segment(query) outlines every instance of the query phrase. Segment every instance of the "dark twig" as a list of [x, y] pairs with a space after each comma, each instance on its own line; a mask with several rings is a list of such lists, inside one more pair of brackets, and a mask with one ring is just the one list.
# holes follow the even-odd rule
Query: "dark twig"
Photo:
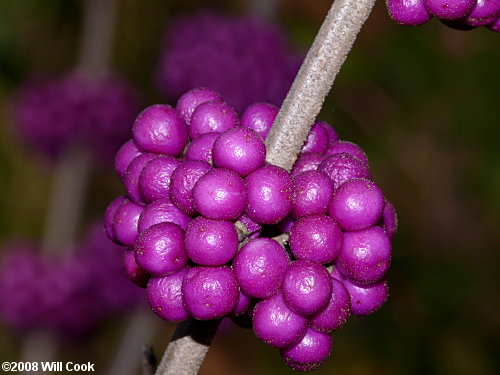
[[153, 375], [156, 367], [157, 361], [157, 359], [154, 353], [154, 351], [152, 347], [148, 345], [144, 345], [142, 349], [143, 354], [142, 359], [142, 375]]

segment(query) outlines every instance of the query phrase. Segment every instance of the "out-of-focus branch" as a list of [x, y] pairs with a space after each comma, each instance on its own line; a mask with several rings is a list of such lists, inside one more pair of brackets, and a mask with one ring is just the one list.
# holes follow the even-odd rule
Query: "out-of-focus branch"
[[[90, 158], [85, 150], [77, 146], [68, 149], [59, 159], [55, 170], [48, 205], [47, 217], [42, 242], [42, 251], [47, 254], [60, 254], [71, 247], [75, 238], [82, 214], [91, 166]], [[108, 72], [109, 68], [115, 24], [117, 0], [86, 0], [79, 60], [77, 70], [91, 79], [98, 78]], [[23, 361], [50, 361], [54, 358], [57, 345], [53, 337], [46, 331], [40, 331], [32, 334], [25, 339], [23, 353]], [[30, 372], [31, 375], [42, 372]]]
[[[146, 352], [144, 348], [145, 344], [153, 337], [157, 327], [157, 318], [151, 314], [149, 307], [140, 305], [129, 318], [125, 327], [125, 331], [123, 335], [120, 339], [120, 343], [116, 351], [107, 375], [132, 375], [136, 374], [142, 359], [144, 373], [144, 363]], [[155, 364], [152, 364], [153, 368], [149, 375], [154, 374], [154, 368]], [[151, 360], [151, 356], [146, 357]], [[141, 354], [141, 347], [143, 350]]]
[[254, 14], [259, 17], [270, 20], [274, 19], [278, 8], [280, 0], [248, 0], [248, 11], [250, 14]]
[[70, 246], [75, 239], [83, 209], [85, 192], [88, 182], [91, 165], [87, 152], [80, 148], [73, 148], [66, 151], [57, 162], [53, 177], [51, 191], [48, 204], [49, 209], [47, 215], [42, 245], [42, 251], [46, 254], [60, 254]]
[[83, 31], [77, 70], [84, 74], [94, 77], [99, 77], [108, 73], [111, 62], [112, 48], [114, 37], [117, 12], [117, 0], [86, 0], [84, 11], [84, 27]]

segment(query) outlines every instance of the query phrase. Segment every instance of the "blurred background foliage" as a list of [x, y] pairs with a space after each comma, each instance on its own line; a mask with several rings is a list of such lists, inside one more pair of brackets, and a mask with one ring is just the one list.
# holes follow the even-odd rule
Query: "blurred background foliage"
[[[370, 317], [354, 318], [334, 336], [334, 351], [328, 362], [313, 373], [322, 374], [462, 374], [487, 375], [500, 373], [498, 345], [499, 331], [499, 239], [500, 201], [499, 134], [500, 40], [498, 35], [483, 28], [468, 32], [454, 31], [434, 20], [418, 28], [401, 27], [389, 19], [383, 2], [379, 1], [347, 60], [319, 116], [333, 125], [342, 138], [358, 143], [369, 155], [374, 178], [398, 210], [399, 232], [393, 243], [393, 262], [389, 277], [391, 297], [383, 308]], [[0, 7], [0, 240], [13, 236], [41, 238], [52, 170], [50, 163], [29, 151], [12, 134], [9, 104], [15, 88], [32, 72], [63, 72], [75, 64], [79, 42], [83, 1], [53, 0], [2, 0]], [[202, 9], [215, 8], [228, 13], [243, 13], [247, 7], [246, 1], [150, 1], [122, 0], [120, 4], [113, 65], [141, 89], [146, 105], [163, 101], [154, 88], [153, 76], [164, 29], [172, 19]], [[251, 331], [228, 329], [218, 335], [201, 370], [202, 374], [282, 374], [293, 373], [280, 360], [277, 351], [258, 342]], [[304, 50], [310, 45], [329, 6], [329, 1], [286, 0], [279, 4], [276, 20], [286, 30], [295, 48]], [[66, 346], [59, 354], [59, 360], [96, 362], [97, 373], [104, 373], [117, 346], [126, 317], [103, 323], [86, 341]], [[93, 172], [85, 215], [89, 219], [101, 214], [107, 203], [122, 190], [112, 170], [99, 169]], [[0, 360], [19, 360], [22, 337], [3, 326], [0, 337]], [[160, 356], [175, 326], [158, 320], [158, 332], [152, 343]]]

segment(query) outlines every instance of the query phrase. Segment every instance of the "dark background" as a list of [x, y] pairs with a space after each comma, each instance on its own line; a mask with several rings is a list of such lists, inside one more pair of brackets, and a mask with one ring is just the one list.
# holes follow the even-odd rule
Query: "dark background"
[[[347, 60], [319, 117], [331, 123], [342, 138], [358, 143], [368, 153], [374, 179], [398, 210], [399, 232], [393, 242], [393, 264], [388, 277], [391, 290], [390, 300], [373, 316], [353, 319], [334, 336], [334, 351], [326, 364], [314, 372], [318, 374], [424, 374], [483, 375], [499, 373], [498, 346], [499, 325], [498, 274], [498, 236], [500, 175], [498, 155], [499, 135], [500, 40], [498, 34], [482, 28], [468, 32], [454, 31], [435, 20], [416, 28], [401, 27], [389, 19], [383, 2], [379, 1]], [[82, 1], [52, 0], [1, 0], [0, 9], [0, 240], [13, 235], [39, 239], [42, 232], [51, 172], [50, 165], [23, 148], [10, 132], [9, 101], [13, 91], [31, 72], [38, 71], [57, 73], [70, 69], [76, 60], [80, 34]], [[113, 65], [142, 90], [145, 105], [164, 101], [154, 89], [153, 74], [164, 29], [170, 20], [202, 8], [216, 8], [229, 13], [244, 13], [246, 5], [244, 1], [150, 1], [122, 0], [120, 4]], [[218, 334], [201, 370], [202, 374], [280, 374], [293, 373], [280, 360], [277, 351], [259, 342], [250, 330], [230, 329]], [[288, 0], [281, 3], [276, 17], [298, 50], [308, 48], [329, 6], [329, 1]], [[103, 323], [91, 336], [60, 349], [58, 359], [96, 363], [97, 373], [104, 373], [116, 348], [126, 317]], [[87, 219], [100, 215], [109, 201], [121, 193], [121, 187], [112, 170], [99, 169], [94, 171], [85, 214]], [[1, 327], [0, 360], [19, 360], [22, 337], [8, 327]], [[150, 314], [159, 322], [153, 343], [160, 356], [174, 327]]]

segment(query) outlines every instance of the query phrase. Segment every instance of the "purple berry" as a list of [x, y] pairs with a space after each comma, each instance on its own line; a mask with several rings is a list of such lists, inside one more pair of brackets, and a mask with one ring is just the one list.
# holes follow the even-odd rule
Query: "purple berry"
[[123, 178], [124, 187], [129, 197], [136, 203], [144, 203], [139, 190], [139, 178], [143, 168], [150, 161], [154, 159], [157, 155], [150, 153], [144, 153], [134, 158], [127, 168]]
[[262, 230], [262, 226], [256, 223], [245, 215], [242, 215], [236, 220], [244, 224], [249, 234], [248, 234], [247, 238], [252, 239], [259, 237]]
[[368, 166], [368, 159], [366, 153], [357, 145], [351, 142], [347, 141], [339, 141], [334, 143], [331, 143], [325, 153], [325, 156], [328, 156], [341, 153], [346, 153], [351, 155], [357, 158]]
[[315, 331], [314, 329], [308, 328], [302, 340], [296, 344], [288, 348], [281, 350], [281, 356], [285, 363], [296, 370], [303, 371], [310, 371], [320, 366], [329, 356], [333, 345], [331, 336], [328, 334]]
[[307, 152], [299, 155], [299, 156], [293, 167], [291, 172], [291, 176], [294, 177], [299, 174], [303, 172], [312, 170], [316, 170], [325, 158], [324, 154], [317, 153]]
[[345, 278], [339, 270], [338, 267], [334, 266], [331, 268], [333, 268], [331, 272], [331, 277], [342, 282]]
[[117, 243], [127, 246], [132, 246], [136, 240], [138, 235], [138, 221], [143, 209], [143, 207], [127, 199], [125, 199], [117, 209], [113, 219], [113, 231]]
[[187, 125], [191, 124], [190, 123], [191, 117], [193, 113], [197, 106], [203, 103], [210, 101], [222, 101], [220, 94], [210, 89], [202, 87], [198, 87], [191, 90], [182, 95], [177, 102], [176, 109]]
[[185, 161], [171, 174], [170, 197], [177, 207], [188, 215], [195, 215], [197, 212], [194, 206], [193, 189], [195, 185], [201, 177], [213, 168], [209, 163], [202, 161]]
[[371, 180], [354, 178], [347, 181], [338, 187], [332, 199], [329, 209], [329, 216], [333, 218], [340, 226], [345, 231], [354, 231], [368, 228], [376, 224], [381, 217], [384, 205], [384, 199], [382, 191]]
[[254, 130], [265, 140], [276, 118], [279, 111], [279, 108], [272, 104], [262, 102], [253, 104], [247, 107], [241, 118], [241, 125], [250, 128]]
[[330, 275], [324, 266], [317, 262], [309, 260], [300, 260], [300, 259], [288, 266], [283, 283], [283, 297], [287, 306], [297, 313], [304, 316], [314, 314], [323, 308], [328, 304], [332, 291], [332, 283]]
[[160, 199], [169, 198], [170, 194], [170, 182], [171, 176], [174, 171], [181, 163], [178, 159], [168, 155], [159, 155], [145, 164], [139, 176], [139, 191], [141, 196], [145, 202], [152, 202]]
[[185, 155], [184, 160], [199, 160], [207, 162], [212, 164], [213, 143], [214, 145], [215, 140], [219, 137], [220, 133], [211, 132], [203, 134], [191, 142], [188, 147]]
[[498, 16], [495, 20], [488, 25], [488, 29], [495, 32], [500, 32], [500, 16]]
[[318, 170], [327, 174], [334, 184], [334, 189], [336, 189], [344, 182], [353, 178], [362, 178], [371, 179], [370, 172], [368, 166], [358, 159], [347, 153], [340, 153], [328, 157], [319, 165]]
[[184, 243], [184, 232], [179, 225], [168, 223], [159, 223], [149, 228], [140, 234], [136, 242], [134, 247], [137, 264], [147, 272], [155, 276], [166, 276], [177, 272], [184, 268], [188, 259]]
[[290, 232], [290, 248], [294, 255], [299, 259], [306, 259], [316, 261], [324, 264], [332, 262], [339, 256], [343, 238], [341, 230], [337, 223], [331, 218], [325, 215], [313, 215], [303, 217], [296, 221]]
[[141, 233], [152, 226], [163, 222], [167, 222], [179, 225], [184, 230], [186, 230], [188, 225], [191, 220], [191, 217], [180, 210], [168, 199], [162, 199], [149, 204], [144, 209], [138, 221], [138, 231]]
[[324, 153], [329, 143], [329, 137], [327, 129], [320, 123], [316, 122], [312, 126], [305, 143], [302, 148], [301, 152], [311, 152]]
[[307, 329], [307, 319], [293, 312], [285, 303], [281, 294], [281, 292], [269, 298], [262, 300], [255, 306], [253, 317], [253, 328], [255, 333], [258, 338], [268, 345], [279, 348], [283, 348], [288, 347], [302, 339]]
[[246, 215], [252, 220], [260, 224], [276, 224], [286, 217], [293, 207], [293, 181], [286, 170], [277, 166], [271, 165], [267, 165], [251, 173], [245, 180], [248, 197], [248, 205], [246, 211]]
[[225, 220], [233, 220], [240, 216], [244, 210], [246, 205], [246, 194], [244, 182], [236, 173], [230, 170], [221, 168], [215, 168], [207, 173], [199, 179], [193, 189], [193, 197], [196, 210], [204, 216], [212, 219]]
[[142, 154], [142, 151], [139, 150], [132, 139], [123, 144], [116, 154], [115, 161], [115, 168], [120, 178], [124, 178], [123, 177], [128, 166], [133, 159]]
[[318, 124], [323, 127], [326, 131], [328, 135], [328, 140], [329, 144], [337, 142], [339, 139], [339, 138], [336, 132], [332, 126], [326, 122], [324, 121], [316, 121], [315, 125], [316, 124]]
[[129, 130], [128, 125], [136, 115], [139, 103], [135, 90], [121, 77], [115, 71], [98, 78], [71, 72], [58, 77], [53, 78], [36, 75], [19, 89], [14, 100], [13, 112], [16, 128], [25, 141], [52, 158], [58, 157], [75, 144], [88, 149], [95, 160], [108, 166], [119, 147], [126, 141]]
[[135, 258], [135, 254], [134, 250], [127, 249], [123, 254], [123, 263], [126, 275], [133, 283], [142, 288], [146, 288], [148, 282], [150, 278], [149, 274], [137, 265]]
[[341, 281], [332, 277], [332, 293], [328, 305], [313, 315], [309, 321], [309, 326], [319, 332], [331, 332], [340, 328], [346, 323], [351, 313], [350, 306], [350, 296], [347, 290]]
[[238, 284], [232, 270], [226, 266], [220, 267], [192, 267], [187, 273], [184, 279], [182, 287], [182, 292], [185, 306], [188, 312], [195, 318], [201, 320], [208, 320], [220, 318], [230, 313], [235, 307], [239, 298]]
[[336, 263], [341, 273], [347, 277], [361, 283], [366, 284], [373, 283], [381, 279], [386, 273], [390, 267], [391, 247], [390, 241], [383, 229], [377, 225], [368, 229], [352, 232], [345, 232], [343, 235], [343, 242], [340, 254]]
[[231, 317], [236, 317], [241, 315], [245, 313], [249, 308], [252, 303], [253, 299], [245, 294], [241, 292], [239, 294], [238, 301], [235, 307], [231, 312]]
[[233, 268], [241, 289], [246, 294], [251, 297], [262, 298], [266, 298], [277, 293], [281, 287], [289, 262], [288, 256], [283, 248], [275, 241], [269, 238], [257, 238], [249, 242], [242, 247], [236, 256], [233, 262]]
[[425, 6], [428, 12], [438, 18], [446, 20], [453, 20], [462, 18], [468, 15], [472, 10], [476, 4], [476, 0], [423, 0]]
[[468, 17], [481, 19], [484, 18], [488, 18], [494, 16], [498, 16], [500, 13], [500, 2], [497, 0], [474, 0], [475, 5], [472, 11]]
[[157, 104], [147, 108], [140, 113], [133, 124], [133, 137], [137, 146], [144, 150], [149, 152], [166, 154], [175, 156], [181, 154], [188, 140], [187, 133], [187, 127], [184, 121], [179, 115], [176, 110], [169, 106]]
[[343, 282], [345, 287], [350, 294], [351, 302], [351, 310], [353, 315], [362, 316], [371, 314], [380, 308], [388, 299], [389, 291], [387, 281], [383, 280], [374, 284], [366, 285], [360, 284], [346, 278]]
[[475, 27], [484, 26], [491, 24], [500, 14], [500, 1], [496, 0], [478, 0], [473, 2], [475, 5], [471, 13], [463, 20], [465, 23], [467, 25]]
[[189, 269], [189, 266], [174, 274], [163, 277], [157, 277], [151, 278], [147, 286], [147, 298], [150, 306], [153, 312], [163, 319], [173, 322], [179, 322], [189, 318], [189, 314], [184, 306], [182, 292], [182, 288], [183, 280]]
[[217, 266], [226, 264], [233, 258], [238, 249], [238, 235], [233, 223], [229, 221], [218, 220], [214, 220], [199, 216], [189, 223], [185, 238], [185, 244], [188, 256], [191, 260], [197, 264], [207, 266]]
[[279, 232], [280, 233], [289, 233], [296, 220], [295, 219], [295, 218], [290, 215], [289, 215], [272, 227], [275, 227]]
[[192, 115], [189, 128], [189, 137], [193, 140], [205, 133], [212, 132], [217, 132], [221, 133], [239, 124], [239, 119], [237, 114], [233, 107], [231, 107], [228, 103], [220, 101], [212, 101], [210, 102], [206, 102], [198, 105]]
[[425, 7], [424, 2], [426, 0], [386, 0], [386, 3], [389, 14], [392, 19], [399, 24], [407, 26], [416, 26], [420, 25], [429, 21], [432, 17], [429, 13]]
[[278, 105], [283, 101], [300, 66], [301, 58], [295, 53], [291, 52], [287, 45], [287, 35], [275, 25], [251, 15], [240, 17], [233, 17], [212, 11], [204, 11], [174, 20], [169, 26], [156, 79], [158, 89], [170, 98], [178, 97], [186, 91], [194, 87], [201, 86], [209, 87], [219, 91], [224, 98], [241, 112], [249, 105], [257, 101], [264, 100]]
[[48, 259], [42, 257], [38, 248], [33, 243], [17, 241], [9, 241], [2, 244], [1, 252], [2, 256], [0, 264], [0, 318], [3, 324], [23, 329], [31, 329], [39, 327], [43, 320], [48, 297], [54, 296], [54, 289], [50, 289], [47, 280], [60, 272], [55, 272], [50, 270]]
[[238, 126], [230, 129], [220, 135], [215, 142], [213, 146], [213, 162], [216, 167], [229, 169], [237, 173], [242, 177], [246, 176], [265, 164], [266, 150], [265, 145], [260, 135], [255, 131], [243, 126]]
[[382, 215], [382, 226], [390, 240], [393, 238], [397, 230], [397, 223], [398, 225], [397, 215], [394, 207], [391, 202], [385, 199], [385, 203]]
[[297, 175], [293, 178], [294, 184], [294, 207], [292, 211], [292, 216], [298, 218], [309, 215], [320, 214], [325, 214], [328, 210], [333, 193], [333, 183], [327, 175], [322, 172], [314, 171], [307, 171]]
[[104, 226], [105, 232], [109, 240], [117, 244], [117, 240], [113, 230], [114, 217], [119, 206], [123, 203], [126, 198], [125, 196], [120, 196], [111, 202], [106, 209], [104, 219]]

